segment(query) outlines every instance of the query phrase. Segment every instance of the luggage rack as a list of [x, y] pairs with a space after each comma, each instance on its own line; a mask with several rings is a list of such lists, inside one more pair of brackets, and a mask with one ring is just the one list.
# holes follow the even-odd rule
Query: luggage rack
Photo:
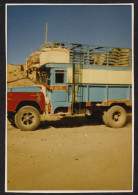
[[39, 49], [37, 51], [43, 50], [45, 48], [64, 48], [69, 49], [70, 53], [70, 63], [76, 63], [74, 64], [80, 63], [84, 65], [89, 65], [110, 66], [131, 67], [132, 65], [132, 50], [127, 48], [112, 47], [106, 46], [99, 46], [93, 45], [72, 43], [62, 42], [50, 42], [46, 43], [43, 43]]

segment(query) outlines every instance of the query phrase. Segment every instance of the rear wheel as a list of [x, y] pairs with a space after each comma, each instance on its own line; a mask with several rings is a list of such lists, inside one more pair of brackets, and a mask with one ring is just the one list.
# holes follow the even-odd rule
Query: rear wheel
[[126, 112], [124, 108], [120, 106], [115, 106], [111, 107], [107, 112], [107, 116], [106, 117], [108, 125], [114, 128], [119, 128], [124, 126], [127, 120], [127, 117]]
[[24, 131], [31, 131], [36, 129], [40, 123], [40, 114], [38, 110], [32, 106], [25, 106], [21, 108], [20, 109], [15, 116], [15, 122], [18, 128]]

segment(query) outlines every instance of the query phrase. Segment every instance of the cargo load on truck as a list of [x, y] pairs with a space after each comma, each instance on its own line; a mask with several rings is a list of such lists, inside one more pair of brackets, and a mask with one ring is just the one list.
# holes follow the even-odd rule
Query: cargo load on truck
[[55, 44], [54, 44], [52, 48], [51, 45], [47, 45], [47, 47], [43, 47], [42, 49], [37, 49], [39, 50], [35, 52], [31, 54], [30, 53], [30, 57], [26, 59], [27, 68], [39, 67], [45, 64], [50, 63], [69, 63], [70, 61], [69, 49], [67, 48], [63, 48]]
[[131, 66], [132, 61], [131, 57], [132, 59], [131, 53], [132, 53], [131, 49], [118, 48], [110, 47], [105, 47], [99, 46], [78, 44], [72, 43], [63, 43], [52, 42], [45, 44], [45, 43], [35, 52], [30, 54], [30, 57], [26, 59], [26, 64], [28, 69], [32, 67], [39, 67], [45, 64], [50, 63], [65, 63], [70, 64], [68, 63], [73, 63], [75, 58], [75, 62], [80, 62], [84, 64], [95, 65], [99, 65], [122, 66], [127, 67]]

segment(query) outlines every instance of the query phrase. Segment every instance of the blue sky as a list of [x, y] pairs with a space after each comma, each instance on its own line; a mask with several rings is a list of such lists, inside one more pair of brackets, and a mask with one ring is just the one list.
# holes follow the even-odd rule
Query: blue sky
[[132, 48], [132, 9], [131, 5], [72, 5], [68, 6], [62, 5], [58, 6], [58, 5], [41, 5], [10, 6], [10, 4], [7, 8], [7, 62], [14, 64], [26, 63], [26, 58], [30, 56], [31, 47], [35, 52], [45, 40], [46, 28], [46, 23], [48, 23], [48, 41], [66, 42], [70, 42], [103, 46], [109, 46], [127, 48]]

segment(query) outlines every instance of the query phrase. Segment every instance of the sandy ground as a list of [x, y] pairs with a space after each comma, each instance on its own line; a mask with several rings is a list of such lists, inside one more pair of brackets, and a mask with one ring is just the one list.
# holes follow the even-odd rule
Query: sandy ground
[[[61, 118], [56, 116], [49, 118], [45, 121], [42, 121], [38, 129], [38, 130], [30, 132], [24, 132], [12, 126], [8, 120], [7, 123], [7, 190], [17, 191], [18, 190], [26, 191], [31, 190], [74, 190], [72, 191], [81, 190], [132, 190], [132, 116], [128, 115], [128, 121], [125, 127], [117, 129], [107, 127], [99, 121], [95, 119], [88, 119], [82, 116], [68, 117]], [[17, 82], [9, 83], [8, 87], [16, 86], [31, 85], [34, 83], [26, 78]]]
[[132, 139], [131, 116], [128, 117], [128, 122], [126, 126], [120, 129], [115, 129], [107, 127], [103, 124], [98, 124], [98, 121], [94, 121], [81, 116], [82, 117], [60, 118], [55, 118], [42, 122], [38, 130], [31, 132], [24, 132], [11, 126], [10, 122], [7, 123], [7, 186], [8, 190], [131, 190], [132, 188], [132, 152], [131, 148], [132, 144]]

